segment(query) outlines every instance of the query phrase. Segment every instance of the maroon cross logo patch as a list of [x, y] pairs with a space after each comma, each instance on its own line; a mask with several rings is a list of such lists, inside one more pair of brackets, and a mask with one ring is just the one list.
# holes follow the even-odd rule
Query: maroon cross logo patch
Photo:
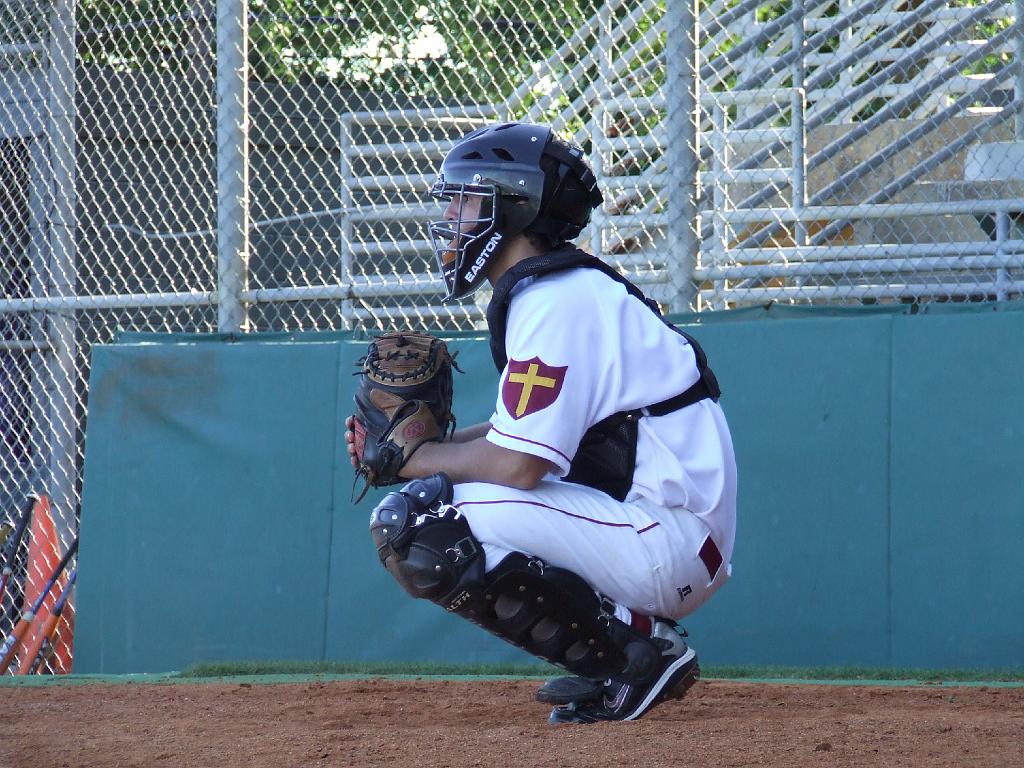
[[538, 356], [526, 361], [510, 360], [508, 364], [508, 373], [502, 385], [502, 400], [510, 415], [517, 420], [551, 405], [559, 396], [568, 366], [557, 367], [549, 366], [541, 361]]

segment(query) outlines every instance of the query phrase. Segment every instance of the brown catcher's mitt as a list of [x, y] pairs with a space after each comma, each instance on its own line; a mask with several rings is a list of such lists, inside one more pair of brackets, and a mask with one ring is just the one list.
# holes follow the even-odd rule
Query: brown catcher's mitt
[[357, 501], [363, 497], [370, 486], [379, 487], [400, 482], [399, 472], [419, 446], [428, 441], [443, 441], [456, 422], [451, 409], [453, 393], [453, 367], [458, 368], [444, 341], [426, 334], [414, 333], [389, 333], [377, 337], [370, 343], [366, 356], [360, 360], [361, 379], [355, 395], [356, 411], [354, 415], [355, 450], [359, 465], [356, 476], [366, 478], [366, 484]]

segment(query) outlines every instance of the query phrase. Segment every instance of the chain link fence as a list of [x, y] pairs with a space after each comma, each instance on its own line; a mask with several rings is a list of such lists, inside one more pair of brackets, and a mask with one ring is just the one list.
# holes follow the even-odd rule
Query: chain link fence
[[[426, 193], [439, 160], [457, 137], [488, 120], [546, 121], [584, 147], [607, 196], [581, 243], [613, 263], [671, 311], [710, 311], [772, 302], [830, 304], [1018, 299], [1024, 285], [1023, 0], [701, 0], [697, 4], [654, 1], [390, 0], [152, 0], [128, 4], [97, 0], [0, 0], [0, 248], [4, 293], [0, 301], [0, 505], [0, 522], [16, 520], [28, 492], [48, 494], [55, 535], [48, 558], [38, 558], [44, 527], [36, 523], [14, 555], [0, 616], [3, 637], [77, 530], [90, 346], [111, 341], [118, 330], [225, 332], [283, 330], [481, 327], [487, 294], [445, 306], [424, 223], [441, 211]], [[67, 672], [68, 623], [57, 642], [43, 670]]]

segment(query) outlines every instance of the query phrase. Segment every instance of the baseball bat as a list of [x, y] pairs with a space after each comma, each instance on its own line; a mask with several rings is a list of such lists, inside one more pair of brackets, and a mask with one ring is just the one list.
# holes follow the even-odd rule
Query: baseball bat
[[63, 588], [51, 612], [44, 622], [40, 631], [30, 647], [19, 668], [18, 673], [22, 675], [36, 673], [52, 650], [57, 627], [69, 596], [77, 577], [77, 567], [71, 571], [67, 582]]
[[3, 645], [0, 649], [0, 674], [6, 673], [14, 657], [19, 644], [33, 622], [36, 615], [39, 611], [54, 585], [77, 550], [79, 541], [77, 535], [40, 593], [28, 611], [23, 614], [9, 636], [5, 640]]
[[26, 500], [25, 507], [13, 533], [5, 543], [3, 558], [3, 569], [0, 578], [0, 605], [2, 603], [8, 581], [13, 572], [14, 566], [23, 537], [37, 500], [37, 496], [31, 495]]

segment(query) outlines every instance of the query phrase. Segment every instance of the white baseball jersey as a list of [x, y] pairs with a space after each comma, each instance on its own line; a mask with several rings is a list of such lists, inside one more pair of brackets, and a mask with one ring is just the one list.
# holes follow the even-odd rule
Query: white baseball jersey
[[[678, 619], [698, 608], [728, 577], [735, 533], [736, 471], [730, 434], [721, 407], [709, 398], [661, 417], [641, 417], [633, 485], [623, 503], [596, 490], [557, 479], [567, 473], [581, 438], [590, 427], [613, 413], [650, 406], [684, 392], [700, 378], [692, 347], [622, 285], [596, 269], [578, 268], [522, 280], [513, 290], [506, 335], [507, 364], [501, 376], [497, 401], [487, 439], [502, 447], [548, 459], [558, 471], [528, 492], [482, 483], [457, 485], [455, 501], [486, 548], [490, 568], [508, 551], [521, 551], [578, 573], [597, 590], [634, 610]], [[709, 574], [706, 540], [710, 537], [723, 563]]]

